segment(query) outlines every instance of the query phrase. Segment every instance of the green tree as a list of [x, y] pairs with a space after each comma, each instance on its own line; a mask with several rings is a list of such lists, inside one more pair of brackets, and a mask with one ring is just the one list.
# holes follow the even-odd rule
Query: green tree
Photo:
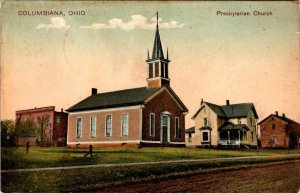
[[34, 121], [32, 120], [34, 119], [28, 119], [24, 121], [20, 121], [17, 125], [16, 128], [16, 136], [19, 137], [36, 137], [37, 127]]
[[14, 146], [15, 144], [15, 122], [12, 120], [4, 120], [2, 121], [1, 122], [1, 146]]

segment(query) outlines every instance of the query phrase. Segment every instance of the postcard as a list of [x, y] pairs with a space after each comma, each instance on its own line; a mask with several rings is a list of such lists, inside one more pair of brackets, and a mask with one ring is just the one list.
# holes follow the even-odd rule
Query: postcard
[[[292, 1], [102, 1], [9, 1], [1, 0], [1, 119], [2, 159], [1, 188], [3, 192], [159, 192], [224, 192], [223, 188], [228, 188], [228, 192], [294, 192], [299, 191], [299, 171], [300, 115], [299, 2]], [[199, 168], [220, 169], [225, 173], [201, 173]], [[238, 162], [249, 165], [244, 169]], [[285, 167], [277, 165], [282, 161]], [[219, 162], [220, 167], [215, 166], [215, 162]], [[213, 184], [210, 179], [218, 179]]]

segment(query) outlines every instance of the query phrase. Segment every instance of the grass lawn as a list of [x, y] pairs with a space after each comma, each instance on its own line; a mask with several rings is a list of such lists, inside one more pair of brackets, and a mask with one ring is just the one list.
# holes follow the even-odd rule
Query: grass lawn
[[[262, 158], [253, 160], [225, 161], [181, 163], [174, 163], [151, 165], [144, 165], [123, 167], [103, 168], [87, 168], [63, 170], [25, 172], [7, 173], [2, 173], [2, 191], [7, 192], [78, 192], [95, 191], [104, 187], [121, 184], [175, 177], [210, 171], [210, 170], [232, 168], [247, 167], [254, 164], [264, 164], [270, 162], [285, 160], [287, 158]], [[29, 168], [59, 166], [78, 165], [104, 163], [118, 163], [141, 162], [170, 160], [197, 159], [225, 157], [247, 156], [256, 155], [256, 150], [215, 150], [201, 149], [179, 148], [143, 148], [139, 149], [131, 148], [109, 148], [95, 149], [95, 154], [92, 158], [88, 157], [84, 158], [83, 157], [87, 150], [83, 149], [51, 148], [37, 148], [31, 148], [29, 154], [26, 154], [25, 148], [2, 148], [2, 158], [1, 163], [3, 169], [22, 168]], [[287, 150], [260, 150], [259, 155], [277, 155], [288, 154]], [[292, 150], [289, 153], [300, 153], [300, 150]], [[300, 159], [300, 155], [291, 159]]]
[[[181, 148], [102, 148], [94, 149], [94, 155], [92, 158], [88, 157], [83, 157], [87, 150], [88, 149], [74, 149], [53, 147], [51, 148], [31, 147], [27, 155], [24, 147], [17, 148], [1, 148], [1, 163], [2, 169], [32, 168], [46, 167], [65, 166], [83, 165], [92, 164], [106, 164], [121, 163], [142, 162], [159, 161], [172, 160], [195, 159], [220, 158], [228, 157], [247, 156], [257, 155], [257, 150], [221, 150], [211, 149], [213, 150], [205, 149]], [[259, 155], [273, 155], [293, 153], [300, 153], [300, 150], [292, 150], [289, 152], [286, 150], [259, 150]]]

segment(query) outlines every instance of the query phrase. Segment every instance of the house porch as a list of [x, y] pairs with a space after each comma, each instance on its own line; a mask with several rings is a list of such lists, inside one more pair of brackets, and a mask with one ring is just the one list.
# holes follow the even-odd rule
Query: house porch
[[230, 123], [226, 123], [221, 127], [219, 128], [218, 133], [218, 145], [221, 146], [239, 146], [243, 144], [247, 144], [248, 142], [247, 136], [247, 132], [249, 129], [246, 125], [242, 124], [237, 124], [237, 125]]

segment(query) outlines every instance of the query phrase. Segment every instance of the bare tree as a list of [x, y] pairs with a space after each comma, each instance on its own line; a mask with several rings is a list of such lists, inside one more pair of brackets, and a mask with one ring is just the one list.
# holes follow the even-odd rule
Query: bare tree
[[44, 142], [46, 137], [45, 132], [46, 129], [49, 123], [50, 118], [49, 115], [43, 115], [42, 117], [38, 117], [37, 128], [38, 139], [40, 142]]

